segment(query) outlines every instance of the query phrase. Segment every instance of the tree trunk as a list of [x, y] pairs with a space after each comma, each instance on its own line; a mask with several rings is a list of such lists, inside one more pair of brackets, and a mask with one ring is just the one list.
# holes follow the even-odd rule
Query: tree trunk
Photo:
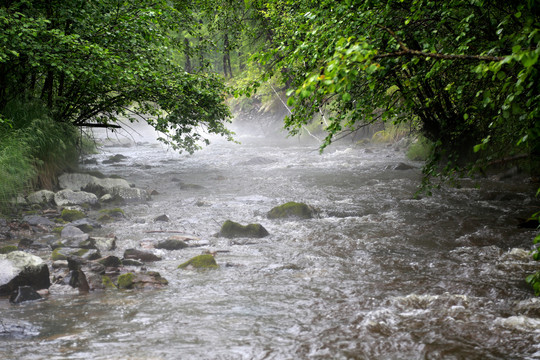
[[184, 44], [185, 64], [185, 71], [189, 73], [191, 73], [192, 72], [191, 59], [190, 55], [191, 57], [190, 43], [188, 38], [186, 36], [184, 39]]
[[225, 33], [224, 38], [223, 60], [223, 69], [225, 77], [233, 78], [232, 77], [232, 71], [230, 59], [229, 40], [228, 35], [229, 34]]

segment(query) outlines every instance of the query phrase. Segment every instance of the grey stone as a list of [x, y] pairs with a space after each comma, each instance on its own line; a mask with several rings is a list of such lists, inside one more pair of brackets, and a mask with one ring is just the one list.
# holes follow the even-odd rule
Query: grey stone
[[117, 199], [121, 200], [125, 202], [137, 202], [150, 200], [150, 197], [147, 191], [143, 189], [135, 188], [114, 187], [110, 193]]
[[46, 203], [44, 204], [51, 203], [54, 199], [54, 192], [47, 190], [42, 190], [32, 193], [27, 196], [27, 200], [29, 204], [41, 204]]
[[4, 296], [9, 295], [20, 286], [31, 286], [36, 290], [48, 288], [50, 287], [49, 271], [47, 266], [40, 257], [20, 251], [15, 251], [4, 255], [0, 254], [0, 296]]
[[45, 217], [36, 215], [25, 215], [22, 220], [32, 226], [44, 225], [45, 226], [55, 226], [55, 223], [53, 222], [49, 219]]
[[54, 197], [55, 203], [59, 206], [81, 205], [84, 204], [93, 204], [97, 203], [98, 199], [96, 195], [91, 193], [80, 191], [74, 191], [69, 189], [65, 189], [60, 191], [56, 193]]

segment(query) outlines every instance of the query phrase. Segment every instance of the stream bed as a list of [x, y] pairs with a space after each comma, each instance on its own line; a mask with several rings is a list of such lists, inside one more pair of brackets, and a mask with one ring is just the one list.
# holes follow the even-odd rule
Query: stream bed
[[[37, 331], [30, 339], [0, 338], [0, 359], [540, 359], [540, 303], [523, 282], [526, 275], [538, 268], [528, 255], [535, 230], [518, 228], [519, 218], [528, 218], [540, 205], [534, 198], [535, 185], [520, 177], [504, 181], [493, 178], [459, 181], [460, 187], [446, 187], [429, 196], [413, 198], [421, 179], [421, 163], [408, 161], [403, 152], [385, 145], [355, 146], [349, 143], [333, 145], [320, 155], [316, 143], [288, 139], [270, 140], [263, 135], [238, 133], [239, 145], [219, 140], [192, 155], [175, 153], [147, 137], [109, 141], [85, 168], [121, 176], [138, 187], [158, 191], [149, 202], [123, 205], [127, 218], [107, 225], [98, 231], [118, 236], [116, 254], [121, 257], [125, 249], [146, 247], [177, 233], [196, 238], [194, 246], [177, 251], [151, 250], [164, 260], [146, 265], [170, 281], [166, 289], [139, 291], [102, 291], [80, 296], [51, 294], [46, 300], [14, 306], [5, 301], [0, 302], [0, 315], [30, 323]], [[265, 215], [271, 208], [289, 201], [305, 202], [320, 211], [317, 218], [306, 220], [268, 220]], [[214, 236], [227, 219], [245, 224], [261, 223], [271, 235], [261, 239], [227, 239]], [[216, 251], [217, 270], [179, 270], [176, 266], [206, 250]], [[127, 157], [121, 163], [103, 164], [103, 160], [118, 153]], [[411, 170], [393, 170], [400, 163], [414, 166]], [[167, 214], [170, 222], [154, 222], [156, 216]]]

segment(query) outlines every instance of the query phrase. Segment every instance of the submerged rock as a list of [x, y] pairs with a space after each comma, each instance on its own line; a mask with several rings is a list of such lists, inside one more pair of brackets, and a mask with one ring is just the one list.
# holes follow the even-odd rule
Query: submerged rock
[[24, 302], [31, 301], [40, 300], [43, 298], [30, 286], [19, 286], [17, 290], [11, 295], [10, 300], [9, 298], [10, 303], [17, 304]]
[[139, 260], [145, 262], [150, 262], [162, 260], [159, 256], [155, 255], [152, 253], [139, 250], [135, 249], [126, 249], [124, 253], [124, 258], [127, 259], [132, 259]]
[[309, 219], [313, 218], [314, 212], [313, 208], [304, 203], [289, 202], [276, 207], [275, 207], [268, 212], [266, 216], [270, 219], [289, 218]]
[[193, 268], [197, 269], [214, 268], [218, 268], [218, 266], [213, 255], [209, 254], [203, 254], [195, 257], [178, 266], [178, 269], [186, 269]]
[[173, 250], [177, 250], [185, 248], [189, 247], [188, 246], [184, 241], [175, 239], [168, 239], [166, 240], [160, 241], [155, 247], [158, 249]]
[[170, 220], [168, 216], [164, 214], [163, 214], [159, 216], [158, 215], [155, 219], [154, 217], [154, 222], [169, 222]]
[[162, 277], [158, 272], [150, 271], [148, 272], [134, 273], [132, 272], [126, 273], [119, 276], [117, 282], [119, 289], [135, 289], [156, 288], [160, 288], [166, 285], [168, 285], [168, 281]]
[[51, 284], [49, 277], [49, 270], [47, 266], [40, 257], [20, 251], [15, 251], [4, 255], [0, 255], [0, 296], [5, 296], [9, 295], [20, 286], [30, 286], [36, 290], [49, 288]]
[[249, 224], [245, 226], [227, 219], [222, 226], [219, 235], [223, 237], [230, 238], [242, 237], [255, 238], [261, 238], [269, 235], [268, 231], [260, 224]]

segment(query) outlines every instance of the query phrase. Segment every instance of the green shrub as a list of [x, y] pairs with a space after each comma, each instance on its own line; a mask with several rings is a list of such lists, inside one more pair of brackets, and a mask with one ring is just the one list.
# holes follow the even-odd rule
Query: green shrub
[[407, 158], [413, 161], [426, 161], [431, 153], [432, 149], [432, 144], [427, 138], [420, 136], [417, 141], [412, 143], [409, 147], [406, 154]]

